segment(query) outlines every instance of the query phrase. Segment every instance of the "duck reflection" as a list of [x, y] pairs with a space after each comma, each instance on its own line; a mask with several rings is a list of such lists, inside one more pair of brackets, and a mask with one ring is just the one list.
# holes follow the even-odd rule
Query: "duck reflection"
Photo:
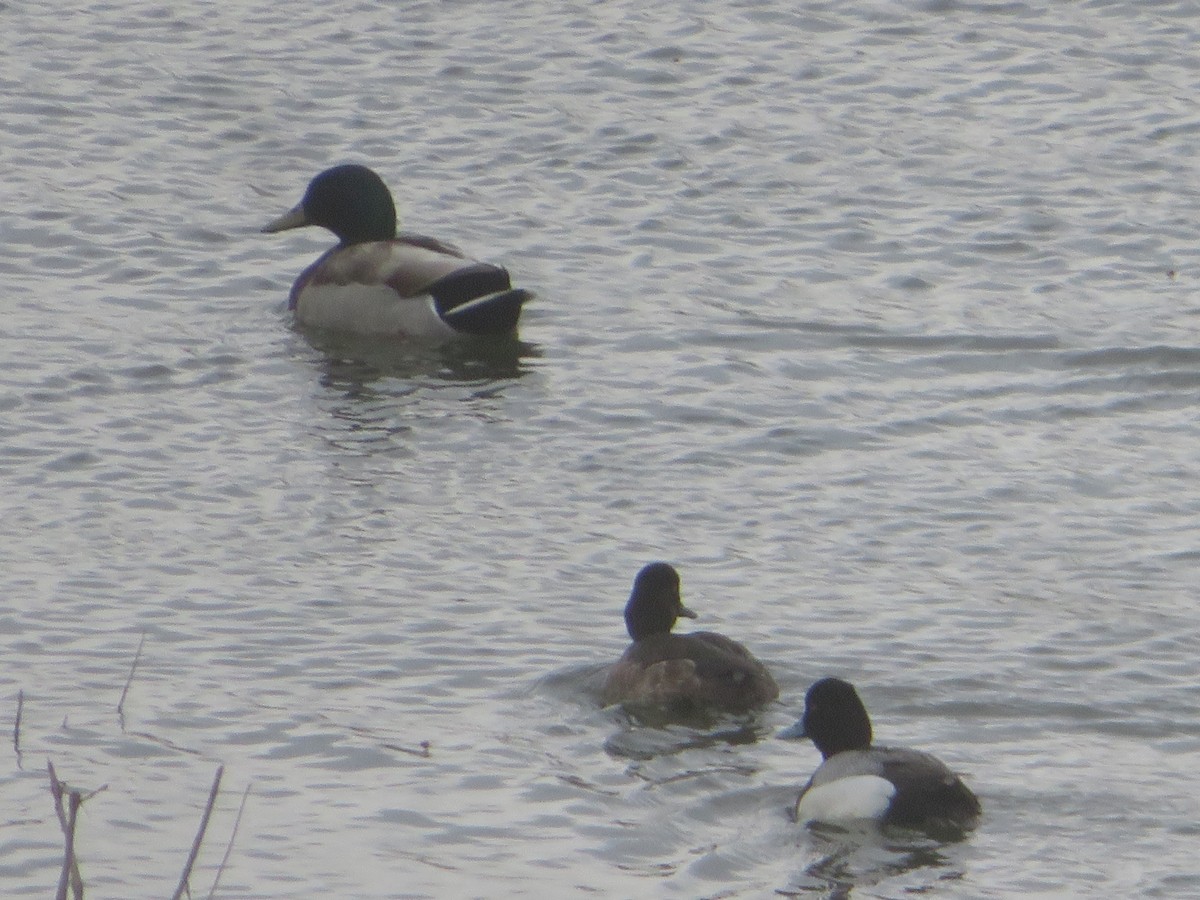
[[927, 870], [930, 883], [922, 888], [912, 884], [907, 890], [917, 893], [930, 889], [935, 882], [959, 880], [964, 874], [946, 853], [942, 843], [925, 835], [898, 829], [881, 832], [867, 827], [846, 827], [831, 825], [815, 825], [808, 829], [819, 855], [789, 887], [778, 892], [783, 896], [820, 896], [833, 900], [853, 897], [855, 889], [869, 889], [887, 879]]
[[309, 425], [331, 445], [356, 456], [411, 452], [411, 437], [435, 423], [456, 420], [508, 421], [506, 389], [533, 371], [540, 353], [538, 346], [512, 338], [464, 340], [438, 347], [407, 345], [324, 333], [304, 334], [307, 344], [321, 354], [303, 353], [314, 365], [324, 394], [315, 399], [325, 413]]
[[527, 375], [533, 368], [529, 361], [541, 357], [540, 347], [513, 337], [478, 338], [435, 347], [376, 340], [335, 333], [306, 330], [302, 333], [311, 347], [321, 352], [321, 384], [353, 391], [356, 387], [387, 378], [412, 379], [431, 379], [442, 382], [483, 383], [515, 380]]

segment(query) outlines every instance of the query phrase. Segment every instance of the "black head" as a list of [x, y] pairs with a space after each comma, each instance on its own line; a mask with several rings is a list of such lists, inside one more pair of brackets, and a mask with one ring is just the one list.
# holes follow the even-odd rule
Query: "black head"
[[300, 204], [288, 213], [266, 226], [263, 232], [274, 232], [310, 225], [325, 227], [334, 233], [344, 245], [392, 239], [396, 233], [396, 216], [394, 202], [386, 185], [374, 171], [362, 165], [347, 164], [328, 169], [312, 179]]
[[669, 633], [678, 617], [696, 618], [696, 614], [683, 606], [680, 590], [680, 578], [677, 571], [664, 561], [647, 564], [636, 576], [630, 598], [625, 608], [624, 615], [629, 635], [634, 641], [653, 635]]
[[812, 685], [806, 695], [805, 710], [801, 721], [804, 735], [810, 739], [825, 758], [846, 750], [865, 750], [871, 746], [872, 732], [868, 712], [852, 684], [837, 678], [825, 678]]

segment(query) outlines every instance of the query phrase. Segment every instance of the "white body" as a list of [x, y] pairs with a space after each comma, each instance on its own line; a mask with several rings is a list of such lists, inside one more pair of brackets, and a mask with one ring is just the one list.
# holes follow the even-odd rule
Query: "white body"
[[814, 822], [835, 823], [859, 820], [879, 820], [884, 816], [896, 791], [895, 786], [885, 778], [875, 775], [853, 775], [808, 788], [800, 797], [796, 809], [796, 817], [799, 824], [808, 824]]
[[298, 294], [295, 311], [297, 321], [309, 327], [348, 332], [365, 336], [400, 337], [436, 342], [454, 337], [457, 333], [438, 316], [431, 296], [424, 294], [403, 298], [387, 284], [360, 284], [340, 285], [327, 284], [307, 287]]

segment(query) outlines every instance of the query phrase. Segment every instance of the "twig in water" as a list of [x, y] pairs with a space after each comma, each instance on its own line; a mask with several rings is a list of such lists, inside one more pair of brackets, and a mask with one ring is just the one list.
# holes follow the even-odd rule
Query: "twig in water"
[[179, 884], [171, 900], [180, 900], [185, 891], [189, 891], [188, 884], [192, 868], [198, 855], [199, 851], [219, 790], [220, 782], [223, 774], [224, 766], [222, 765], [217, 770], [206, 807], [203, 814], [197, 834], [195, 838], [181, 877]]
[[122, 731], [125, 731], [125, 723], [123, 711], [123, 707], [135, 673], [143, 648], [146, 636], [143, 630], [128, 677], [121, 694], [117, 707], [117, 711], [118, 717]]
[[69, 879], [75, 900], [83, 900], [83, 886], [75, 855], [75, 831], [78, 812], [82, 804], [82, 796], [78, 791], [72, 790], [68, 793], [69, 799], [68, 826], [66, 834], [66, 842], [63, 872], [60, 877], [60, 890], [63, 900], [66, 898], [66, 886]]
[[240, 822], [252, 784], [252, 781], [246, 787], [233, 825], [226, 850], [218, 867], [211, 890], [208, 896], [208, 900], [214, 900], [219, 883], [229, 859]]
[[20, 730], [23, 708], [23, 688], [18, 693], [16, 714], [15, 718], [13, 734], [13, 745], [16, 756], [18, 769], [23, 769], [22, 760], [22, 754], [20, 746]]
[[47, 764], [56, 811], [65, 837], [65, 855], [56, 894], [56, 900], [67, 900], [69, 886], [75, 900], [83, 900], [83, 884], [74, 850], [75, 838], [75, 829], [78, 811], [85, 799], [79, 790], [67, 790], [69, 810], [64, 810], [63, 803], [64, 785], [58, 779], [52, 763], [48, 761]]
[[420, 742], [419, 749], [415, 749], [396, 744], [388, 743], [381, 744], [383, 748], [392, 750], [423, 758], [431, 758], [431, 745], [430, 741], [426, 740]]

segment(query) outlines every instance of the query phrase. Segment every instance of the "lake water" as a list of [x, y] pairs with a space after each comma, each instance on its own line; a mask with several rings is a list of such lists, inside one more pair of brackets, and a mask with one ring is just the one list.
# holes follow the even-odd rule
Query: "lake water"
[[[0, 753], [0, 895], [51, 896], [64, 850], [45, 769], [88, 791], [76, 835], [88, 897], [169, 897], [183, 868], [218, 764], [226, 773], [192, 881], [205, 897], [250, 789], [217, 897], [828, 897], [1195, 896], [1198, 889], [1200, 453], [1200, 172], [1200, 16], [1193, 2], [637, 3], [129, 2], [63, 8], [13, 2], [0, 7], [3, 341], [0, 369], [0, 727], [20, 739]], [[284, 305], [291, 279], [332, 240], [325, 232], [258, 235], [328, 164], [367, 162], [393, 186], [404, 223], [510, 267], [516, 283], [535, 290], [517, 345], [429, 352], [338, 342], [294, 331]], [[772, 734], [799, 714], [806, 685], [827, 674], [854, 680], [872, 711], [879, 740], [931, 749], [964, 774], [986, 807], [981, 829], [959, 845], [838, 837], [798, 829], [786, 811], [819, 755]], [[776, 673], [783, 695], [756, 719], [704, 728], [641, 726], [595, 703], [598, 673], [626, 646], [621, 613], [635, 571], [653, 558], [674, 561], [701, 626], [744, 640]], [[117, 708], [143, 634], [145, 643], [119, 716]]]

